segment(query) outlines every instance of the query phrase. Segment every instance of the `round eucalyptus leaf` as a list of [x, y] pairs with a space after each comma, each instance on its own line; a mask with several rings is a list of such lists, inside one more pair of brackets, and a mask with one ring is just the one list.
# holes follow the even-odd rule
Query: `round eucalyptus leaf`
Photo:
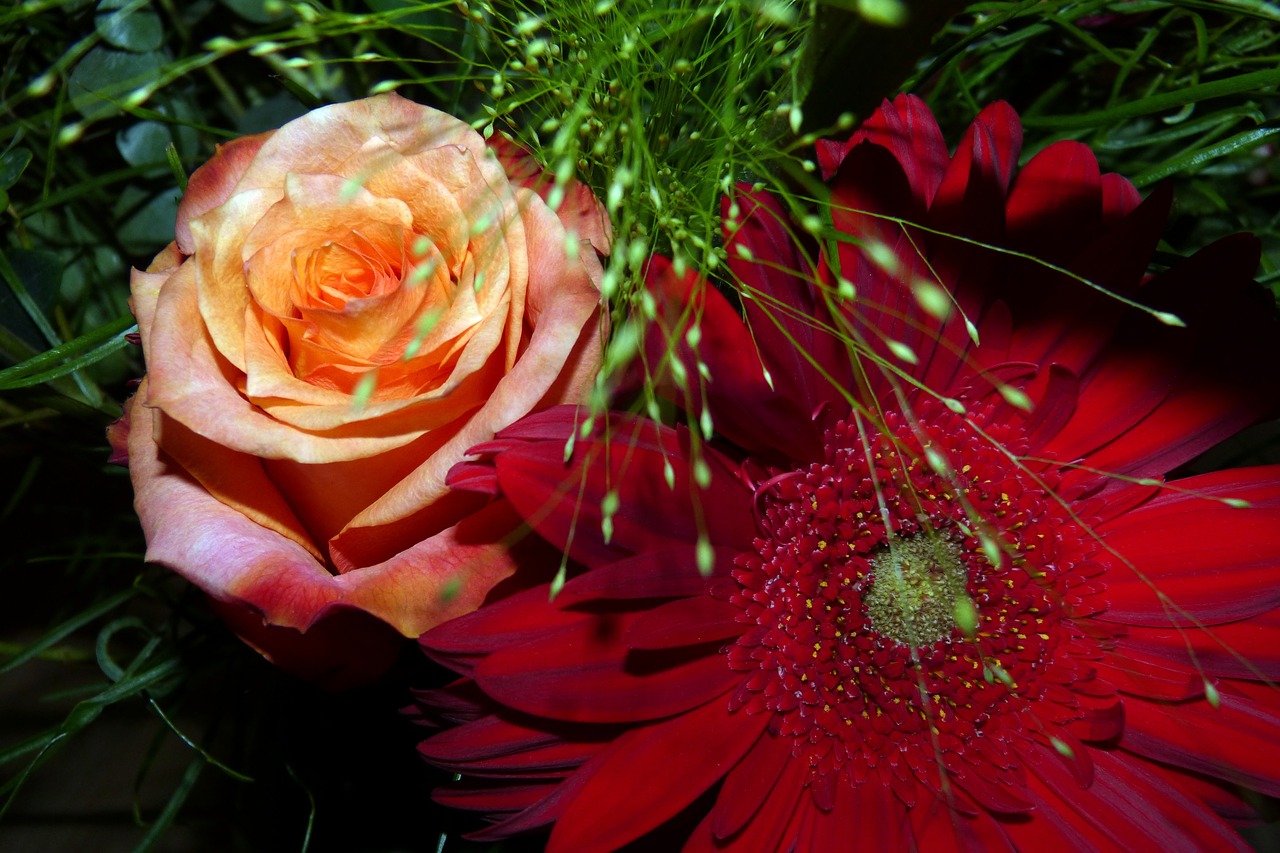
[[166, 148], [173, 141], [168, 127], [156, 121], [143, 121], [120, 132], [117, 136], [117, 147], [125, 161], [133, 166], [144, 166], [167, 163]]
[[95, 24], [97, 31], [107, 43], [115, 47], [134, 52], [143, 53], [155, 50], [163, 44], [164, 35], [162, 23], [158, 15], [147, 8], [148, 3], [139, 3], [135, 0], [104, 0], [99, 4]]
[[163, 64], [163, 57], [157, 52], [137, 53], [101, 47], [96, 47], [88, 52], [75, 67], [68, 82], [68, 89], [72, 106], [86, 118], [99, 118], [120, 112], [116, 103], [138, 88], [155, 81]]

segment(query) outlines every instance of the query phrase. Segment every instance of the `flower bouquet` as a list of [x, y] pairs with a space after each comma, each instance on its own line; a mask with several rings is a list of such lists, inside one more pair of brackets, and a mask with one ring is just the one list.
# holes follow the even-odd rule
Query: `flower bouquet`
[[2, 12], [10, 54], [0, 175], [12, 228], [0, 255], [0, 344], [13, 590], [6, 598], [0, 837], [18, 849], [78, 849], [92, 833], [119, 850], [1250, 850], [1277, 844], [1280, 603], [1280, 322], [1276, 311], [1276, 7], [1264, 2], [816, 2], [428, 2], [164, 4], [46, 0]]

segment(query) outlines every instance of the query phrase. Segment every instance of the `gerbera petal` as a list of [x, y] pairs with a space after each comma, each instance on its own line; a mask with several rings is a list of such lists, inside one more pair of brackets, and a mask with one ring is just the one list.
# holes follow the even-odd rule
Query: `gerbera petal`
[[1046, 809], [1052, 809], [1083, 834], [1101, 836], [1120, 849], [1130, 850], [1145, 849], [1192, 852], [1209, 849], [1247, 849], [1242, 840], [1209, 810], [1162, 784], [1160, 780], [1146, 772], [1134, 760], [1119, 753], [1095, 751], [1096, 769], [1092, 786], [1081, 789], [1070, 777], [1047, 772], [1048, 766], [1039, 769]]
[[625, 642], [631, 649], [652, 650], [699, 644], [740, 635], [745, 627], [738, 619], [741, 610], [727, 602], [703, 595], [673, 601], [645, 612], [631, 625], [625, 636]]
[[1243, 621], [1204, 628], [1155, 628], [1127, 626], [1122, 648], [1124, 656], [1145, 653], [1167, 662], [1185, 667], [1198, 683], [1205, 676], [1218, 676], [1263, 681], [1280, 679], [1280, 609], [1275, 609]]
[[707, 593], [714, 578], [726, 576], [738, 552], [721, 548], [712, 548], [713, 570], [709, 579], [698, 572], [696, 546], [686, 545], [668, 549], [654, 549], [583, 574], [570, 580], [557, 598], [557, 604], [567, 608], [588, 601], [599, 599], [655, 599], [697, 596]]
[[[740, 316], [716, 289], [691, 270], [680, 276], [666, 259], [655, 255], [646, 269], [646, 283], [658, 304], [659, 320], [649, 326], [646, 344], [646, 367], [655, 386], [688, 412], [700, 417], [705, 409], [715, 430], [744, 448], [766, 452], [780, 443], [780, 436], [787, 435], [812, 447], [820, 447], [820, 432], [812, 424], [812, 412], [799, 410], [789, 398], [775, 392], [765, 351], [758, 347]], [[806, 320], [799, 316], [787, 325], [802, 325]]]
[[[766, 809], [766, 800], [773, 798], [783, 800], [788, 796], [797, 797], [803, 777], [791, 759], [791, 745], [786, 739], [767, 734], [744, 756], [740, 763], [727, 775], [712, 811], [711, 831], [717, 839], [724, 840], [734, 836]], [[761, 823], [767, 826], [777, 822], [762, 818]], [[792, 803], [785, 806], [786, 811], [791, 811]]]
[[[1274, 550], [1275, 532], [1280, 522], [1280, 484], [1269, 469], [1249, 469], [1209, 474], [1177, 482], [1182, 491], [1170, 491], [1097, 529], [1107, 547], [1124, 560], [1107, 573], [1107, 593], [1111, 605], [1101, 619], [1137, 625], [1158, 626], [1222, 623], [1245, 619], [1280, 606], [1280, 568]], [[1221, 501], [1229, 499], [1249, 502], [1247, 507], [1230, 506]], [[1212, 530], [1214, 536], [1188, 535], [1192, 530]]]
[[[1086, 145], [1072, 141], [1061, 141], [1050, 145], [1038, 153], [1021, 168], [1012, 184], [1006, 204], [1006, 229], [1010, 246], [1048, 262], [1059, 264], [1069, 260], [1075, 246], [1091, 241], [1101, 226], [1102, 205], [1099, 170], [1096, 159]], [[1072, 241], [1062, 240], [1064, 234], [1071, 235]]]
[[973, 807], [972, 803], [956, 803], [956, 799], [963, 799], [963, 793], [953, 791], [942, 797], [931, 797], [929, 801], [920, 803], [909, 812], [909, 816], [916, 849], [949, 853], [998, 853], [1002, 851], [1015, 852], [1004, 830], [1004, 824], [997, 821], [985, 810]]
[[533, 726], [519, 724], [490, 715], [465, 725], [447, 730], [420, 745], [419, 751], [425, 758], [444, 767], [470, 775], [485, 776], [494, 775], [522, 777], [566, 772], [577, 768], [601, 748], [602, 742], [611, 732], [600, 732], [601, 739], [591, 740], [589, 729], [577, 732], [577, 740], [566, 740], [562, 734]]
[[833, 321], [822, 298], [812, 286], [813, 276], [810, 260], [817, 252], [809, 239], [798, 235], [780, 201], [771, 195], [740, 185], [733, 199], [725, 198], [721, 213], [729, 220], [732, 207], [738, 209], [736, 225], [729, 225], [725, 246], [731, 271], [739, 282], [748, 329], [761, 355], [775, 392], [791, 400], [798, 412], [811, 414], [825, 403], [837, 398], [852, 382], [845, 344], [834, 334]]
[[[684, 809], [690, 802], [713, 786], [753, 746], [767, 722], [767, 715], [729, 715], [722, 702], [713, 701], [666, 721], [635, 729], [621, 736], [556, 824], [547, 847], [547, 853], [573, 853], [587, 849], [614, 850], [640, 837]], [[662, 780], [662, 784], [635, 785], [636, 780]]]
[[1119, 745], [1150, 759], [1239, 784], [1272, 796], [1280, 796], [1280, 756], [1275, 735], [1280, 729], [1280, 714], [1251, 701], [1223, 692], [1219, 698], [1219, 706], [1215, 709], [1206, 700], [1173, 706], [1132, 699], [1126, 702], [1126, 728]]
[[622, 640], [635, 618], [631, 616], [600, 616], [580, 621], [548, 638], [546, 642], [530, 641], [498, 650], [477, 664], [472, 677], [490, 697], [512, 708], [549, 718], [579, 722], [631, 722], [655, 719], [683, 712], [726, 692], [741, 677], [733, 673], [714, 650], [701, 654], [628, 651]]
[[[750, 546], [752, 531], [741, 522], [750, 512], [750, 493], [734, 475], [731, 462], [711, 448], [702, 448], [701, 459], [710, 475], [704, 487], [695, 482], [693, 466], [677, 432], [642, 419], [611, 415], [606, 425], [598, 428], [608, 437], [577, 440], [569, 466], [564, 461], [565, 441], [526, 443], [498, 455], [496, 465], [503, 494], [545, 539], [568, 550], [570, 557], [588, 566], [602, 565], [633, 554], [696, 542], [705, 535], [712, 544], [744, 549]], [[604, 508], [612, 503], [617, 510], [607, 517]], [[610, 534], [605, 532], [605, 518], [609, 519]]]

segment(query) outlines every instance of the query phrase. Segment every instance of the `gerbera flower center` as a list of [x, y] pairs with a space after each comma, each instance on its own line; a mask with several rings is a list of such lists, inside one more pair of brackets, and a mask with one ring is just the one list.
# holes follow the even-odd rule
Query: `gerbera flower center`
[[857, 784], [875, 775], [909, 800], [917, 783], [942, 792], [945, 777], [979, 766], [986, 781], [1011, 783], [1018, 764], [1009, 751], [1028, 739], [1050, 744], [1057, 726], [1085, 715], [1073, 692], [1060, 687], [1088, 677], [1089, 644], [1070, 617], [1089, 612], [1098, 587], [1092, 584], [1094, 541], [1052, 492], [1058, 476], [1055, 466], [1018, 461], [1026, 443], [1021, 428], [993, 417], [990, 410], [962, 416], [926, 401], [911, 421], [892, 413], [878, 426], [856, 416], [828, 431], [824, 460], [770, 477], [757, 488], [759, 534], [755, 552], [738, 557], [734, 573], [739, 589], [731, 596], [749, 627], [728, 651], [729, 665], [746, 676], [730, 707], [747, 713], [772, 712], [775, 735], [793, 737], [796, 756], [808, 755], [812, 785], [823, 806], [839, 779]]
[[922, 534], [903, 540], [893, 540], [868, 560], [873, 572], [870, 589], [862, 595], [869, 625], [876, 632], [911, 647], [927, 646], [948, 637], [958, 625], [957, 616], [973, 608], [966, 591], [967, 572], [960, 559], [960, 551], [954, 544]]

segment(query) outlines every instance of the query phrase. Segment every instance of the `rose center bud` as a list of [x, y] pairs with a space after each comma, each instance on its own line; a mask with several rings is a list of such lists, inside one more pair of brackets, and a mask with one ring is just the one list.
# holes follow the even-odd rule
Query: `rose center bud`
[[870, 627], [878, 633], [910, 647], [922, 647], [947, 638], [958, 625], [957, 612], [969, 604], [966, 589], [967, 573], [960, 560], [961, 550], [953, 544], [923, 533], [906, 539], [896, 538], [869, 559], [873, 572], [870, 589], [862, 594]]

